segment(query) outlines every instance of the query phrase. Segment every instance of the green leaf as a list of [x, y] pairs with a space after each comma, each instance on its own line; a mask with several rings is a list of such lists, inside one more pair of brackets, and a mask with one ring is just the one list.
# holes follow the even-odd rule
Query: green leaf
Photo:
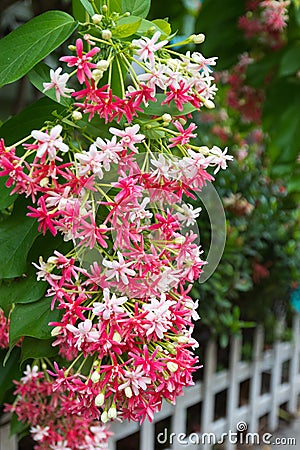
[[58, 348], [52, 346], [53, 339], [48, 339], [42, 340], [30, 337], [25, 337], [22, 343], [21, 349], [22, 351], [22, 359], [21, 364], [28, 359], [32, 359], [48, 357], [49, 358], [55, 356], [58, 352]]
[[128, 16], [130, 17], [125, 17], [121, 19], [118, 21], [118, 25], [113, 31], [113, 37], [119, 38], [123, 38], [128, 37], [136, 33], [137, 29], [138, 30], [142, 20], [141, 18], [133, 16]]
[[123, 12], [122, 7], [122, 0], [110, 0], [109, 2], [110, 10], [111, 14], [113, 12], [121, 13]]
[[5, 184], [7, 183], [8, 177], [6, 176], [4, 177], [0, 177], [0, 210], [3, 210], [10, 206], [10, 205], [14, 203], [15, 199], [17, 198], [17, 194], [10, 195], [12, 189], [11, 188], [7, 188]]
[[169, 30], [168, 29], [165, 24], [166, 24], [170, 25], [164, 20], [157, 20], [151, 21], [144, 19], [142, 19], [139, 29], [135, 32], [140, 36], [146, 36], [149, 34], [149, 30], [155, 29], [154, 30], [150, 32], [152, 36], [153, 32], [160, 31], [161, 35], [160, 39], [164, 39], [171, 34], [165, 32]]
[[63, 111], [65, 107], [54, 102], [50, 99], [45, 97], [27, 107], [20, 113], [4, 122], [0, 129], [0, 137], [5, 140], [6, 145], [12, 145], [19, 140], [30, 134], [33, 129], [38, 129], [43, 126], [45, 121], [53, 119], [52, 114], [55, 110], [59, 112]]
[[38, 234], [36, 221], [26, 216], [27, 209], [25, 204], [18, 200], [15, 204], [14, 211], [10, 217], [0, 223], [0, 278], [11, 278], [21, 276], [26, 269], [26, 261], [27, 255], [32, 245]]
[[183, 106], [183, 111], [179, 112], [174, 102], [171, 102], [170, 105], [161, 105], [162, 101], [166, 98], [164, 94], [158, 94], [156, 95], [157, 101], [156, 103], [153, 102], [149, 103], [148, 107], [145, 108], [144, 113], [148, 115], [152, 115], [159, 116], [163, 115], [164, 113], [168, 113], [173, 116], [175, 116], [184, 115], [196, 110], [197, 108], [192, 105], [189, 103]]
[[151, 4], [151, 0], [123, 0], [122, 3], [122, 11], [125, 12], [129, 12], [133, 15], [139, 16], [139, 17], [143, 18], [147, 17], [148, 14], [150, 9]]
[[[48, 97], [57, 102], [56, 94], [54, 89], [47, 90], [46, 92], [43, 92], [44, 88], [43, 83], [50, 81], [50, 67], [43, 62], [39, 62], [27, 75], [29, 80], [39, 91], [43, 93]], [[71, 101], [69, 98], [63, 97], [61, 95], [59, 103], [66, 106], [70, 105]]]
[[280, 70], [279, 75], [282, 76], [289, 76], [287, 75], [295, 74], [300, 68], [300, 43], [296, 42], [289, 48], [288, 48], [283, 57], [280, 64]]
[[0, 41], [0, 52], [1, 56], [0, 63], [0, 87], [13, 82], [19, 79], [23, 76], [39, 62], [65, 41], [76, 29], [77, 24], [71, 16], [61, 11], [48, 11], [34, 18], [25, 24], [19, 27]]
[[3, 282], [0, 285], [0, 306], [4, 311], [8, 311], [13, 303], [31, 303], [36, 301], [40, 299], [45, 293], [48, 285], [45, 281], [36, 281], [36, 270], [31, 264], [26, 271], [25, 276], [15, 279]]
[[[20, 422], [16, 413], [13, 413], [11, 417], [10, 424], [10, 433], [11, 435], [18, 434], [18, 435], [28, 429], [28, 425], [22, 422]], [[18, 438], [20, 439], [19, 435]]]
[[91, 17], [95, 14], [94, 8], [93, 7], [89, 0], [80, 0], [80, 2]]
[[160, 19], [156, 19], [152, 21], [152, 25], [153, 24], [161, 31], [163, 35], [169, 36], [171, 33], [171, 27], [170, 22], [169, 24], [166, 20]]
[[13, 310], [10, 317], [10, 346], [15, 345], [18, 340], [23, 336], [28, 336], [39, 339], [51, 339], [51, 332], [52, 328], [49, 326], [49, 322], [56, 322], [60, 320], [61, 315], [61, 311], [54, 309], [52, 312], [50, 308], [51, 303], [51, 299], [43, 297], [42, 299], [36, 302], [28, 304], [17, 304]]
[[7, 361], [6, 365], [4, 365], [4, 362], [7, 352], [8, 351], [0, 349], [0, 369], [1, 373], [0, 382], [0, 404], [3, 404], [5, 397], [7, 391], [13, 387], [13, 379], [19, 379], [21, 372], [19, 367], [20, 355], [20, 348], [14, 348], [11, 353], [9, 358]]

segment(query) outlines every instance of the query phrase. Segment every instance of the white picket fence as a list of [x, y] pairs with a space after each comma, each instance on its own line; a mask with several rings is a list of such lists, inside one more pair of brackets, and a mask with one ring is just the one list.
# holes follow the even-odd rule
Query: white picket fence
[[[254, 333], [252, 362], [245, 362], [241, 360], [242, 337], [238, 336], [233, 336], [230, 346], [230, 358], [228, 370], [217, 371], [217, 347], [214, 341], [209, 342], [204, 360], [204, 380], [185, 390], [184, 396], [178, 398], [175, 406], [166, 403], [161, 411], [157, 413], [153, 423], [146, 422], [140, 427], [137, 423], [115, 424], [111, 427], [114, 435], [109, 444], [109, 450], [125, 450], [130, 447], [120, 441], [138, 432], [139, 445], [133, 450], [155, 450], [162, 447], [158, 445], [156, 432], [158, 423], [167, 418], [171, 418], [171, 425], [168, 431], [168, 443], [170, 444], [170, 433], [182, 433], [186, 434], [187, 438], [181, 437], [187, 444], [180, 443], [175, 436], [172, 440], [172, 444], [167, 447], [173, 450], [195, 449], [210, 450], [213, 446], [208, 440], [197, 440], [202, 443], [196, 446], [194, 437], [190, 444], [187, 426], [188, 408], [198, 404], [202, 410], [201, 419], [198, 425], [199, 437], [203, 433], [213, 433], [219, 440], [223, 433], [235, 432], [239, 423], [243, 422], [247, 423], [247, 433], [258, 433], [260, 419], [268, 414], [268, 431], [273, 432], [279, 425], [279, 406], [286, 404], [286, 410], [292, 414], [296, 414], [298, 406], [298, 398], [300, 394], [300, 318], [298, 314], [294, 319], [293, 328], [293, 340], [289, 342], [276, 341], [272, 348], [264, 351], [264, 332], [261, 327], [257, 327]], [[227, 390], [226, 412], [222, 418], [214, 419], [215, 401], [217, 394]], [[248, 400], [240, 406], [240, 385], [248, 379], [250, 384]], [[270, 387], [269, 392], [262, 393], [262, 386], [263, 374], [268, 374], [270, 381]], [[226, 450], [233, 450], [236, 446], [227, 440], [225, 446]], [[289, 372], [283, 378], [283, 368]]]
[[[298, 399], [300, 392], [300, 316], [294, 317], [293, 330], [293, 339], [289, 342], [276, 341], [271, 349], [264, 350], [264, 332], [261, 327], [257, 327], [254, 334], [252, 362], [241, 361], [242, 337], [234, 336], [231, 341], [230, 348], [229, 369], [217, 372], [217, 347], [214, 341], [209, 342], [204, 360], [204, 377], [202, 381], [185, 390], [184, 396], [178, 398], [176, 406], [165, 403], [161, 411], [157, 413], [153, 423], [145, 422], [141, 427], [136, 423], [115, 423], [111, 427], [114, 434], [109, 443], [109, 450], [126, 450], [130, 447], [122, 441], [138, 432], [138, 444], [133, 448], [140, 450], [155, 450], [162, 447], [158, 445], [156, 433], [160, 422], [170, 418], [170, 426], [167, 431], [168, 439], [171, 433], [187, 433], [188, 408], [195, 406], [202, 410], [201, 419], [196, 427], [200, 437], [202, 433], [213, 433], [218, 440], [223, 433], [235, 432], [238, 423], [245, 422], [247, 426], [247, 433], [258, 433], [260, 420], [264, 416], [268, 417], [268, 431], [273, 432], [279, 425], [279, 406], [286, 404], [287, 411], [293, 414], [297, 413]], [[13, 438], [9, 438], [9, 423], [1, 426], [0, 422], [0, 450], [18, 450], [17, 441]], [[208, 440], [200, 445], [185, 445], [179, 442], [175, 437], [172, 445], [167, 445], [171, 450], [193, 449], [209, 450], [213, 445]], [[227, 390], [226, 401], [226, 410], [223, 417], [215, 419], [215, 406], [216, 396]], [[249, 396], [240, 405], [240, 384], [249, 380]], [[263, 377], [266, 373], [270, 380], [270, 386], [268, 392], [262, 392]], [[226, 450], [234, 450], [235, 446], [232, 442], [226, 441]], [[129, 450], [133, 450], [132, 443]]]

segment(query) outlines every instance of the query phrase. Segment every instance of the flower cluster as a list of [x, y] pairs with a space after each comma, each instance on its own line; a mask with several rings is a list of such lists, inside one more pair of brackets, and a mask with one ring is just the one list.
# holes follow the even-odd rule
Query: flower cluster
[[[198, 279], [205, 265], [193, 226], [201, 210], [183, 202], [184, 197], [195, 198], [195, 193], [214, 179], [210, 171], [225, 169], [232, 157], [218, 147], [197, 146], [193, 144], [197, 126], [193, 123], [187, 124], [186, 113], [204, 106], [212, 108], [216, 89], [211, 72], [216, 58], [206, 58], [198, 52], [181, 55], [173, 51], [159, 31], [131, 41], [116, 38], [108, 16], [95, 15], [84, 40], [79, 38], [71, 49], [76, 54], [60, 58], [75, 71], [66, 77], [61, 68], [50, 71], [51, 81], [44, 83], [44, 91], [55, 91], [57, 100], [69, 95], [76, 100], [66, 109], [66, 117], [46, 125], [12, 147], [0, 143], [0, 175], [8, 176], [7, 187], [32, 199], [28, 215], [38, 221], [40, 233], [62, 234], [65, 241], [73, 241], [74, 247], [67, 255], [57, 251], [45, 262], [42, 257], [36, 265], [38, 279], [49, 283], [47, 295], [51, 300], [51, 307], [61, 310], [61, 321], [51, 323], [54, 342], [65, 362], [57, 364], [47, 374], [54, 378], [44, 387], [64, 396], [60, 399], [65, 415], [75, 414], [87, 420], [101, 419], [103, 423], [118, 417], [142, 422], [147, 416], [151, 421], [165, 399], [173, 403], [184, 387], [193, 384], [192, 375], [198, 365], [193, 350], [198, 344], [192, 337], [193, 320], [198, 319], [197, 306], [189, 294], [194, 281]], [[85, 115], [90, 121], [101, 118], [105, 132], [90, 133]], [[71, 77], [79, 90], [71, 91], [66, 84]], [[120, 91], [116, 94], [113, 79], [117, 77]], [[22, 389], [27, 390], [27, 380], [23, 380]]]
[[69, 399], [58, 389], [53, 389], [53, 381], [46, 379], [43, 371], [39, 371], [38, 366], [32, 368], [28, 365], [20, 382], [15, 382], [16, 386], [15, 393], [17, 397], [13, 405], [6, 405], [6, 411], [14, 412], [17, 416], [19, 421], [31, 426], [30, 427], [30, 434], [37, 443], [34, 448], [36, 450], [104, 450], [108, 448], [108, 438], [112, 434], [106, 427], [91, 419], [81, 417], [77, 415], [66, 413], [65, 405], [70, 403]]
[[6, 318], [2, 309], [0, 309], [0, 348], [5, 349], [9, 347], [9, 319]]
[[290, 4], [290, 0], [249, 0], [246, 5], [247, 13], [239, 19], [239, 26], [244, 32], [246, 38], [258, 38], [263, 45], [274, 49], [281, 47], [284, 41], [283, 32], [287, 25], [288, 17], [288, 8]]

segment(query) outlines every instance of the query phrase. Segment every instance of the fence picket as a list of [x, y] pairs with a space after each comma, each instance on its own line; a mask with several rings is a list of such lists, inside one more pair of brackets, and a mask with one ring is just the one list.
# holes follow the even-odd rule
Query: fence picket
[[[203, 387], [203, 398], [202, 411], [205, 413], [202, 413], [201, 428], [201, 433], [209, 433], [211, 430], [211, 424], [213, 423], [214, 415], [215, 394], [214, 393], [214, 376], [216, 371], [217, 355], [217, 349], [215, 341], [211, 340], [208, 344], [205, 356], [204, 376]], [[210, 446], [206, 441], [203, 445], [203, 450], [209, 450]]]
[[[236, 412], [238, 408], [239, 390], [240, 385], [239, 382], [238, 372], [237, 368], [240, 360], [241, 354], [241, 346], [242, 340], [240, 335], [232, 337], [230, 345], [229, 379], [228, 398], [227, 403], [227, 425], [228, 429], [235, 433], [237, 422]], [[226, 440], [225, 446], [226, 450], [233, 450], [235, 446], [230, 440]]]
[[257, 407], [257, 399], [259, 398], [261, 390], [262, 372], [262, 360], [264, 340], [264, 331], [262, 326], [258, 326], [255, 331], [254, 338], [253, 356], [252, 367], [252, 375], [250, 387], [250, 394], [249, 398], [250, 406], [249, 433], [253, 433], [257, 432], [259, 424], [259, 411]]
[[300, 316], [296, 315], [294, 318], [293, 327], [293, 352], [296, 356], [291, 359], [290, 368], [289, 380], [290, 386], [290, 396], [288, 404], [288, 409], [291, 414], [296, 414], [297, 410], [298, 397], [299, 389], [297, 389], [297, 385], [299, 384], [298, 379], [299, 370], [300, 338]]

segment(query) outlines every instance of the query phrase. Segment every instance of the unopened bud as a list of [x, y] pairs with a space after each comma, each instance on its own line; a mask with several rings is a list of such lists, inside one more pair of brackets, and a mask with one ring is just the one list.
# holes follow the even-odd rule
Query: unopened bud
[[112, 36], [112, 34], [110, 30], [106, 29], [107, 30], [103, 30], [102, 33], [102, 38], [105, 40], [110, 40]]
[[47, 177], [45, 177], [39, 181], [41, 182], [39, 183], [41, 187], [45, 187], [47, 186], [49, 182], [49, 178]]
[[73, 120], [77, 121], [82, 119], [82, 113], [79, 111], [73, 111], [72, 116]]
[[115, 406], [111, 406], [113, 407], [109, 408], [108, 413], [108, 418], [111, 419], [115, 419], [117, 416], [117, 410]]
[[[100, 379], [100, 375], [99, 372], [95, 371], [94, 371], [91, 376], [91, 379], [93, 383], [97, 383]], [[96, 400], [98, 396], [99, 398], [100, 393], [96, 398]], [[100, 406], [102, 405], [98, 405], [96, 406]]]
[[108, 9], [107, 5], [103, 5], [102, 7], [102, 11], [105, 13], [106, 13]]
[[186, 239], [184, 236], [179, 236], [174, 239], [175, 244], [181, 244], [185, 243]]
[[48, 369], [47, 368], [47, 364], [43, 362], [41, 365], [41, 368], [44, 370]]
[[72, 45], [69, 45], [68, 48], [70, 51], [75, 51], [76, 50], [76, 46]]
[[181, 343], [183, 344], [188, 343], [189, 339], [185, 336], [179, 336], [177, 340], [179, 342], [177, 343]]
[[165, 122], [166, 122], [170, 123], [172, 120], [172, 116], [170, 114], [166, 113], [165, 112], [162, 116], [162, 120]]
[[180, 118], [179, 119], [180, 124], [184, 126], [187, 122], [187, 120], [182, 117]]
[[200, 44], [204, 42], [205, 40], [205, 35], [202, 33], [199, 34], [190, 36], [192, 37], [192, 41], [196, 44]]
[[52, 337], [56, 336], [60, 334], [61, 328], [60, 326], [57, 326], [51, 330], [51, 335]]
[[204, 105], [209, 109], [214, 109], [215, 107], [215, 106], [214, 102], [208, 99], [205, 99], [204, 101]]
[[114, 341], [120, 343], [122, 339], [120, 334], [118, 332], [114, 332], [113, 339]]
[[178, 364], [171, 361], [167, 362], [167, 367], [170, 372], [175, 373], [178, 369]]
[[106, 60], [99, 60], [101, 61], [97, 62], [97, 68], [101, 70], [101, 71], [105, 71], [107, 70], [109, 66], [109, 62]]
[[125, 394], [127, 398], [131, 398], [133, 394], [132, 395], [132, 390], [130, 386], [127, 386], [125, 389]]
[[101, 23], [102, 21], [103, 16], [99, 14], [95, 14], [92, 16], [92, 20], [95, 25], [97, 25]]
[[126, 12], [125, 12], [124, 16], [128, 17], [129, 16], [132, 14], [128, 11]]
[[[99, 393], [96, 397], [95, 400], [95, 404], [97, 407], [101, 407], [104, 403], [105, 397], [104, 399], [104, 395], [103, 393]], [[102, 421], [102, 418], [101, 419]]]
[[100, 80], [103, 76], [103, 71], [98, 69], [94, 69], [92, 72], [92, 77], [95, 81]]
[[109, 420], [107, 411], [103, 411], [103, 413], [101, 415], [101, 420], [103, 423], [107, 423], [108, 421]]

